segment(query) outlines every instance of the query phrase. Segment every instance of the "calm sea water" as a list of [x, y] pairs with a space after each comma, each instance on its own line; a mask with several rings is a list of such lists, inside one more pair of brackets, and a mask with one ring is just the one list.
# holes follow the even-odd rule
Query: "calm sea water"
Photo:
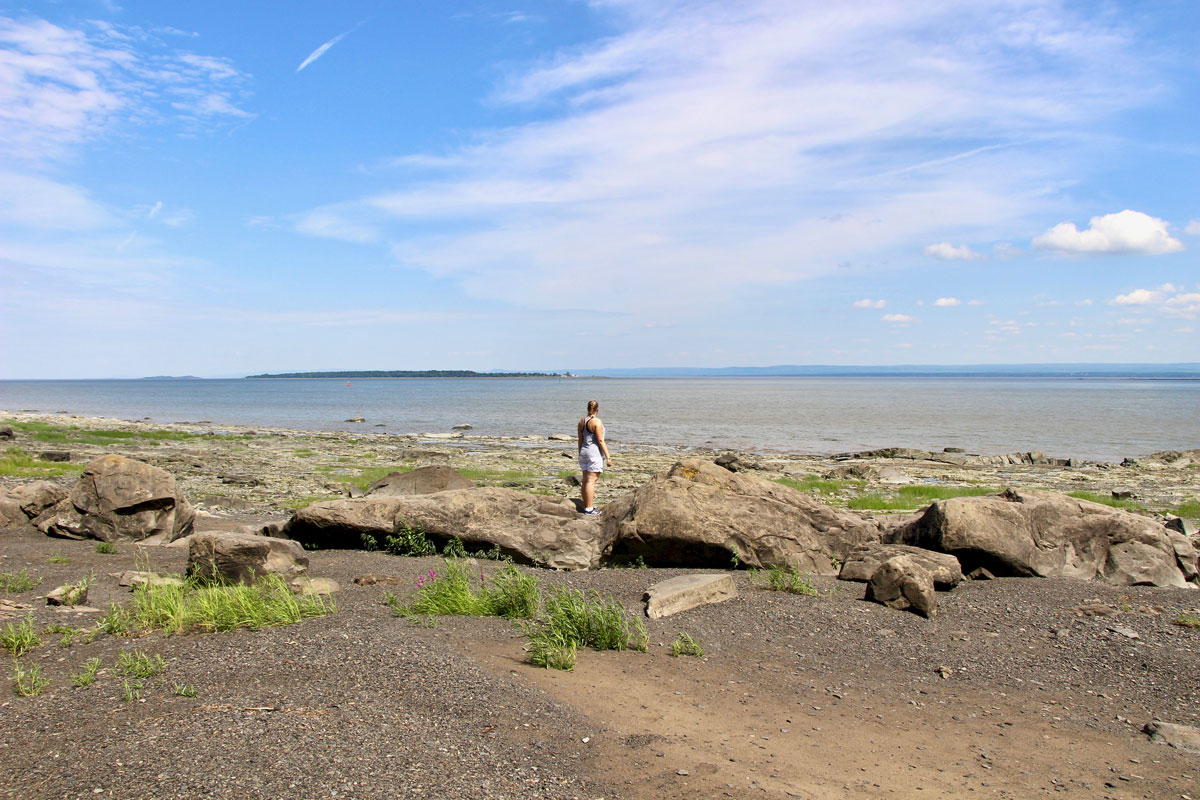
[[[949, 446], [986, 454], [1042, 449], [1050, 455], [1112, 461], [1162, 450], [1200, 448], [1200, 381], [1092, 379], [786, 377], [782, 378], [485, 379], [411, 379], [343, 380], [278, 380], [0, 381], [0, 410], [32, 410], [131, 419], [149, 418], [160, 423], [207, 420], [219, 424], [401, 433], [445, 432], [458, 423], [471, 424], [475, 434], [515, 436], [573, 432], [588, 399], [598, 399], [611, 441], [821, 454], [894, 446], [936, 450]], [[361, 415], [362, 425], [343, 421]]]

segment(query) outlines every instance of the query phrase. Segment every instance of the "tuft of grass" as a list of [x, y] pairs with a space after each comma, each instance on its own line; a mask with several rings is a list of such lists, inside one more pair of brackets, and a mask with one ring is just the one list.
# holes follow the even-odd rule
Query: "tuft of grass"
[[699, 642], [685, 632], [680, 632], [672, 643], [671, 650], [672, 657], [686, 656], [703, 657], [704, 652]]
[[0, 592], [9, 593], [19, 593], [27, 591], [41, 584], [43, 579], [30, 576], [27, 568], [14, 572], [0, 572]]
[[109, 611], [99, 620], [97, 628], [108, 635], [124, 636], [132, 635], [135, 622], [134, 615], [128, 610], [118, 605], [114, 602], [110, 602]]
[[83, 464], [73, 464], [69, 462], [57, 462], [45, 461], [26, 454], [21, 448], [10, 445], [0, 457], [0, 475], [4, 475], [20, 477], [51, 477], [65, 475], [72, 475], [81, 473], [84, 468]]
[[0, 647], [10, 653], [14, 659], [19, 657], [36, 647], [41, 645], [42, 641], [35, 628], [31, 615], [18, 623], [7, 623], [0, 631]]
[[41, 666], [36, 664], [27, 669], [23, 668], [15, 659], [12, 666], [14, 683], [13, 690], [19, 696], [30, 698], [38, 696], [49, 683], [49, 679], [42, 676], [41, 671]]
[[194, 698], [198, 696], [198, 692], [195, 688], [186, 684], [178, 683], [174, 684], [173, 694], [176, 696], [190, 698]]
[[1120, 509], [1132, 511], [1142, 511], [1146, 510], [1144, 505], [1129, 499], [1118, 499], [1110, 495], [1106, 495], [1085, 491], [1075, 491], [1068, 493], [1068, 496], [1075, 498], [1097, 503]]
[[54, 564], [67, 564], [71, 563], [72, 559], [62, 554], [60, 550], [49, 557], [49, 563]]
[[[415, 468], [411, 465], [392, 464], [375, 466], [354, 464], [353, 466], [318, 466], [315, 470], [337, 481], [355, 486], [364, 491], [374, 482], [394, 472], [408, 472]], [[351, 460], [343, 462], [339, 458], [339, 463], [347, 463]]]
[[74, 606], [82, 604], [85, 601], [88, 591], [94, 580], [94, 575], [90, 575], [72, 584], [67, 584], [67, 591], [62, 595], [61, 600], [62, 605], [67, 606]]
[[99, 554], [117, 554], [118, 552], [117, 546], [114, 543], [105, 541], [98, 541], [95, 547], [95, 551]]
[[71, 683], [78, 688], [82, 688], [92, 684], [95, 680], [102, 663], [100, 658], [92, 658], [84, 663], [82, 670], [78, 673], [69, 676]]
[[144, 687], [143, 681], [136, 681], [124, 680], [122, 686], [122, 701], [128, 703], [142, 700], [142, 690]]
[[[640, 619], [631, 615], [611, 595], [605, 596], [594, 590], [587, 593], [564, 587], [553, 587], [547, 594], [543, 603], [543, 614], [538, 620], [526, 623], [522, 628], [528, 640], [527, 649], [531, 663], [548, 668], [573, 669], [577, 647], [588, 646], [598, 650], [620, 650], [631, 649], [646, 651], [648, 642], [646, 628]], [[569, 662], [570, 666], [558, 666]]]
[[298, 448], [293, 451], [294, 455], [299, 458], [311, 458], [319, 455], [316, 451], [309, 448]]
[[92, 641], [98, 633], [98, 630], [92, 630], [82, 627], [74, 627], [67, 625], [55, 624], [48, 627], [45, 632], [55, 634], [60, 634], [60, 646], [64, 648], [71, 646], [76, 638], [85, 637], [81, 640], [85, 643]]
[[393, 607], [398, 615], [408, 618], [447, 616], [497, 616], [512, 619], [528, 619], [536, 615], [541, 604], [541, 586], [537, 578], [522, 571], [510, 562], [493, 578], [490, 587], [482, 570], [476, 582], [466, 564], [452, 559], [445, 559], [441, 573], [432, 568], [417, 579], [417, 591], [407, 604], [402, 604], [397, 596], [390, 592], [385, 595], [384, 602]]
[[770, 591], [777, 591], [810, 596], [817, 596], [818, 592], [807, 576], [803, 575], [793, 566], [784, 567], [773, 565], [763, 571], [757, 570], [751, 570], [751, 579], [755, 580], [761, 575], [765, 576], [763, 587]]
[[254, 629], [295, 623], [305, 618], [328, 615], [337, 611], [333, 601], [318, 595], [293, 595], [282, 577], [272, 574], [260, 577], [254, 584], [214, 584], [156, 585], [146, 584], [136, 587], [133, 598], [133, 610], [124, 617], [118, 615], [116, 627], [128, 620], [128, 629], [160, 630], [169, 635], [190, 632], [224, 632], [242, 628]]
[[1181, 613], [1173, 620], [1174, 624], [1185, 627], [1200, 629], [1200, 611], [1186, 612]]
[[149, 678], [162, 672], [166, 667], [164, 659], [158, 654], [151, 656], [140, 650], [122, 652], [118, 657], [116, 663], [116, 669], [123, 675], [140, 678]]
[[283, 503], [283, 507], [295, 510], [301, 510], [317, 502], [340, 499], [336, 496], [332, 495], [311, 495], [309, 496], [304, 496], [287, 501]]

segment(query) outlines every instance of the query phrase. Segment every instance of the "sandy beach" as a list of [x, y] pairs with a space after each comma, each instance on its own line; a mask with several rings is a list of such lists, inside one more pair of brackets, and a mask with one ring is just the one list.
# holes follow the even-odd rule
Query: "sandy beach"
[[[50, 683], [36, 698], [7, 693], [0, 703], [0, 795], [16, 798], [394, 798], [732, 798], [1027, 797], [1063, 792], [1082, 797], [1200, 798], [1200, 756], [1151, 742], [1141, 728], [1153, 719], [1200, 727], [1200, 691], [1194, 676], [1200, 631], [1174, 622], [1200, 606], [1195, 590], [1130, 587], [1063, 579], [969, 581], [939, 596], [938, 616], [926, 619], [862, 601], [863, 584], [814, 577], [816, 597], [770, 592], [746, 570], [733, 570], [738, 598], [647, 623], [648, 652], [581, 652], [574, 672], [537, 669], [526, 662], [519, 626], [499, 618], [450, 617], [429, 628], [395, 616], [383, 600], [386, 590], [404, 596], [442, 559], [335, 550], [310, 552], [310, 574], [337, 580], [336, 613], [283, 627], [219, 634], [81, 637], [62, 647], [52, 625], [93, 626], [100, 612], [48, 608], [43, 596], [56, 586], [94, 574], [89, 608], [131, 602], [114, 575], [133, 568], [181, 574], [187, 550], [120, 543], [113, 554], [97, 553], [94, 542], [53, 539], [20, 525], [3, 531], [0, 572], [27, 571], [39, 585], [4, 596], [3, 624], [32, 616], [44, 642], [20, 661], [38, 667]], [[12, 413], [16, 446], [29, 454], [67, 450], [74, 465], [104, 453], [120, 453], [170, 470], [198, 511], [197, 530], [227, 530], [285, 519], [296, 506], [359, 492], [364, 481], [392, 469], [445, 462], [477, 482], [552, 495], [574, 496], [574, 442], [542, 436], [503, 440], [453, 432], [403, 436], [179, 425]], [[982, 463], [968, 454], [901, 451], [851, 457], [738, 453], [741, 467], [767, 479], [791, 479], [839, 506], [864, 496], [896, 497], [904, 485], [1042, 488], [1124, 497], [1154, 515], [1200, 496], [1196, 453], [1148, 454], [1123, 465], [1086, 463]], [[529, 568], [544, 583], [609, 593], [636, 614], [647, 587], [684, 570], [613, 568], [571, 573]], [[599, 484], [600, 505], [631, 490], [684, 456], [713, 458], [720, 453], [615, 443], [615, 468]], [[134, 649], [162, 656], [166, 668], [131, 699], [114, 666], [119, 655]], [[685, 632], [703, 645], [703, 657], [671, 656], [671, 641]], [[92, 685], [76, 689], [68, 678], [94, 657], [104, 664]], [[368, 573], [392, 577], [387, 585], [357, 585], [354, 579]], [[892, 516], [908, 510], [888, 507], [861, 513]], [[5, 475], [5, 488], [34, 478]], [[35, 439], [37, 426], [62, 436]], [[127, 432], [105, 441], [99, 430]]]

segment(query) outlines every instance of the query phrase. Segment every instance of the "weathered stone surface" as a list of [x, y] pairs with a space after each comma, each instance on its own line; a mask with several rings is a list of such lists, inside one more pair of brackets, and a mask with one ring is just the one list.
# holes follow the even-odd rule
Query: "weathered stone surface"
[[1153, 742], [1165, 744], [1188, 753], [1200, 754], [1200, 728], [1159, 721], [1151, 721], [1144, 726], [1143, 730]]
[[1010, 489], [996, 495], [957, 498], [934, 502], [918, 520], [890, 532], [889, 540], [954, 554], [967, 571], [983, 565], [997, 576], [1060, 576], [1103, 580], [1122, 585], [1142, 584], [1183, 587], [1195, 580], [1198, 553], [1183, 535], [1168, 530], [1153, 520], [1115, 508], [1046, 491]]
[[438, 543], [458, 536], [470, 551], [498, 546], [501, 551], [526, 562], [564, 569], [584, 569], [597, 566], [607, 543], [598, 518], [577, 515], [574, 503], [508, 489], [489, 487], [446, 491], [425, 495], [371, 497], [316, 503], [298, 512], [284, 527], [282, 534], [303, 543], [326, 547], [361, 548], [364, 533], [380, 539], [399, 528], [418, 527]]
[[974, 581], [987, 581], [995, 579], [995, 577], [986, 567], [977, 567], [968, 574], [967, 578]]
[[908, 610], [928, 618], [936, 614], [936, 594], [931, 573], [911, 555], [900, 555], [892, 558], [880, 565], [867, 584], [865, 599], [879, 603], [898, 610]]
[[959, 562], [952, 554], [940, 553], [909, 545], [891, 544], [872, 544], [857, 547], [849, 554], [838, 575], [840, 580], [868, 582], [881, 564], [896, 556], [909, 555], [930, 572], [936, 588], [941, 589], [952, 589], [964, 579]]
[[1196, 520], [1178, 517], [1173, 517], [1167, 521], [1165, 526], [1169, 529], [1184, 535], [1190, 538], [1194, 538], [1200, 535], [1200, 527], [1198, 527]]
[[682, 612], [699, 606], [726, 601], [737, 596], [736, 586], [731, 575], [725, 574], [694, 574], [678, 576], [652, 585], [645, 594], [644, 598], [646, 605], [645, 614], [652, 619], [656, 619]]
[[407, 472], [393, 472], [369, 485], [366, 496], [400, 496], [428, 494], [451, 489], [465, 489], [474, 488], [474, 484], [450, 466], [436, 465], [423, 467]]
[[65, 487], [48, 481], [36, 481], [0, 491], [0, 527], [4, 527], [26, 523], [66, 498], [68, 493]]
[[70, 538], [95, 538], [103, 541], [140, 540], [152, 535], [165, 534], [172, 540], [191, 532], [195, 513], [177, 487], [173, 475], [154, 466], [118, 455], [106, 455], [88, 464], [80, 478], [71, 488], [67, 497], [38, 517], [34, 524], [45, 533]]
[[411, 584], [411, 579], [406, 579], [399, 576], [371, 573], [366, 573], [354, 578], [354, 583], [361, 586], [384, 585], [404, 585]]
[[642, 556], [651, 565], [727, 567], [733, 560], [750, 567], [791, 566], [807, 574], [835, 575], [834, 559], [844, 560], [854, 546], [879, 541], [881, 534], [878, 525], [857, 515], [827, 506], [794, 489], [743, 473], [733, 473], [707, 461], [697, 459], [679, 462], [630, 494], [607, 504], [601, 517], [614, 554]]
[[252, 583], [259, 575], [278, 574], [288, 580], [307, 571], [308, 559], [299, 543], [281, 539], [237, 533], [205, 532], [192, 535], [189, 544], [187, 574], [207, 580]]

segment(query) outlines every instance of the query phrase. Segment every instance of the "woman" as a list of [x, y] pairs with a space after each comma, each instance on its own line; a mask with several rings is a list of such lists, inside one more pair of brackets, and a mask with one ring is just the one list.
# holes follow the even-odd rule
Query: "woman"
[[583, 474], [581, 493], [584, 506], [583, 514], [593, 515], [602, 513], [594, 505], [595, 488], [597, 479], [606, 466], [611, 466], [611, 457], [604, 440], [604, 427], [602, 422], [596, 415], [598, 408], [598, 401], [592, 400], [587, 403], [587, 416], [579, 421], [577, 428], [579, 464]]

